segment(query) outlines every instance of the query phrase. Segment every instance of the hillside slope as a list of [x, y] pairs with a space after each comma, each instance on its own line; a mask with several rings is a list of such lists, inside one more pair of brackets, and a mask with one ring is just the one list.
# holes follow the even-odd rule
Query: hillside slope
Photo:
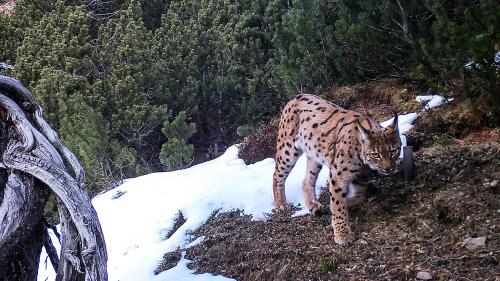
[[[373, 179], [368, 203], [349, 212], [357, 239], [351, 247], [335, 246], [329, 217], [314, 218], [304, 209], [301, 186], [306, 164], [304, 157], [300, 159], [287, 180], [287, 197], [292, 207], [285, 213], [274, 213], [271, 180], [275, 165], [271, 155], [264, 156], [261, 161], [247, 165], [238, 155], [238, 146], [231, 147], [219, 158], [179, 171], [152, 174], [128, 180], [122, 185], [94, 198], [93, 203], [98, 213], [106, 240], [109, 258], [108, 269], [110, 280], [130, 281], [141, 280], [285, 280], [401, 280], [428, 277], [445, 280], [451, 279], [494, 280], [498, 265], [500, 245], [498, 234], [500, 209], [498, 183], [500, 175], [499, 130], [482, 131], [459, 141], [441, 132], [443, 123], [433, 124], [432, 114], [422, 112], [422, 105], [415, 101], [415, 93], [407, 93], [403, 86], [378, 87], [372, 88], [363, 86], [354, 89], [344, 88], [332, 95], [346, 107], [371, 112], [379, 120], [385, 120], [391, 113], [391, 106], [401, 113], [400, 128], [409, 130], [416, 114], [410, 112], [419, 111], [420, 118], [408, 138], [408, 143], [414, 146], [418, 176], [414, 181], [405, 184], [401, 179], [401, 172], [390, 177]], [[53, 280], [54, 272], [47, 263], [46, 256], [42, 255], [39, 280]], [[316, 186], [318, 191], [325, 188], [328, 172], [325, 167], [320, 174]], [[443, 98], [433, 96], [427, 107]], [[466, 242], [484, 242], [485, 245], [469, 246]], [[324, 193], [320, 199], [325, 205], [328, 199]], [[275, 139], [271, 135], [269, 145], [274, 146]], [[452, 110], [448, 104], [441, 112]]]
[[[329, 217], [293, 216], [298, 207], [293, 207], [285, 213], [270, 212], [265, 221], [255, 221], [241, 210], [215, 212], [205, 225], [192, 233], [192, 237], [204, 237], [203, 241], [195, 246], [166, 253], [157, 273], [176, 265], [182, 253], [193, 262], [187, 266], [199, 272], [211, 272], [239, 280], [413, 280], [417, 279], [450, 280], [500, 280], [498, 272], [500, 257], [500, 130], [481, 128], [472, 108], [459, 100], [440, 109], [423, 112], [408, 136], [408, 141], [415, 149], [417, 177], [409, 183], [403, 182], [401, 173], [385, 178], [373, 178], [367, 203], [351, 210], [350, 215], [357, 239], [351, 247], [335, 246]], [[423, 110], [415, 100], [415, 92], [393, 83], [375, 83], [371, 84], [341, 87], [332, 92], [330, 98], [344, 107], [370, 113], [380, 121], [388, 117], [392, 108], [401, 113]], [[245, 154], [270, 150], [249, 147]], [[322, 192], [321, 198], [323, 205], [328, 203], [328, 195]], [[439, 98], [425, 105], [425, 109], [430, 108]], [[324, 185], [319, 182], [320, 189], [324, 191]]]
[[[271, 214], [268, 221], [254, 221], [237, 211], [215, 215], [208, 223], [193, 234], [206, 237], [202, 243], [187, 250], [187, 257], [193, 261], [190, 266], [200, 272], [212, 272], [240, 280], [411, 280], [428, 274], [436, 280], [499, 280], [500, 238], [500, 195], [498, 184], [500, 177], [500, 146], [498, 142], [466, 144], [460, 143], [435, 146], [423, 149], [416, 154], [419, 175], [412, 183], [404, 184], [396, 177], [373, 180], [373, 184], [378, 187], [371, 195], [366, 204], [351, 211], [351, 218], [357, 239], [351, 247], [341, 247], [333, 243], [333, 234], [328, 217], [315, 218], [310, 215], [292, 218], [289, 214]], [[466, 243], [469, 238], [485, 237], [485, 245], [474, 246]], [[327, 203], [327, 197], [323, 196], [323, 204]]]

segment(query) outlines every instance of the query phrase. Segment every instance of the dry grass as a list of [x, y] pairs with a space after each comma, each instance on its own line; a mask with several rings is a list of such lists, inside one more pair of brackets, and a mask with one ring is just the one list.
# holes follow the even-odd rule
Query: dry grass
[[414, 100], [417, 93], [410, 85], [406, 85], [394, 80], [388, 80], [381, 82], [342, 86], [333, 89], [327, 94], [327, 98], [338, 105], [347, 109], [354, 110], [372, 115], [377, 120], [381, 121], [392, 116], [392, 111], [394, 110], [399, 113], [414, 112], [421, 109], [421, 105]]
[[484, 100], [478, 99], [474, 101], [469, 101], [457, 99], [445, 107], [439, 108], [433, 111], [427, 112], [421, 116], [416, 128], [417, 130], [431, 134], [446, 134], [456, 138], [463, 138], [472, 133], [486, 129], [493, 124], [488, 124], [489, 117], [484, 114], [487, 110]]
[[[454, 144], [446, 146], [439, 145], [423, 149], [416, 154], [419, 174], [413, 183], [403, 184], [397, 176], [390, 178], [375, 178], [371, 183], [379, 188], [369, 198], [368, 203], [351, 211], [351, 220], [357, 239], [353, 245], [346, 247], [335, 246], [329, 217], [315, 218], [311, 216], [291, 218], [289, 213], [272, 213], [267, 221], [254, 221], [237, 211], [217, 215], [212, 218], [193, 235], [206, 237], [202, 243], [187, 250], [187, 258], [193, 261], [191, 267], [200, 272], [210, 272], [242, 280], [414, 280], [418, 271], [426, 271], [436, 280], [498, 280], [498, 269], [500, 258], [500, 193], [497, 186], [493, 187], [492, 182], [500, 179], [500, 146], [498, 142], [477, 145], [473, 144], [465, 147]], [[469, 250], [464, 245], [464, 238], [486, 236], [486, 245], [476, 250]]]
[[249, 135], [245, 137], [243, 141], [239, 147], [239, 157], [244, 160], [247, 165], [260, 161], [267, 158], [274, 158], [276, 151], [276, 147], [277, 135], [279, 123], [279, 119], [273, 119], [271, 122], [260, 127], [256, 132]]
[[[473, 107], [456, 99], [452, 105], [423, 114], [410, 134], [408, 142], [414, 142], [417, 176], [411, 183], [403, 183], [400, 173], [387, 178], [373, 178], [370, 183], [378, 188], [370, 189], [368, 203], [350, 210], [351, 222], [358, 239], [349, 247], [334, 245], [329, 216], [317, 218], [310, 216], [291, 218], [291, 211], [269, 214], [268, 221], [255, 221], [238, 211], [216, 215], [194, 233], [194, 237], [205, 235], [205, 241], [187, 250], [187, 258], [192, 260], [191, 267], [199, 272], [210, 272], [241, 280], [415, 280], [419, 272], [423, 271], [431, 275], [434, 280], [500, 280], [498, 273], [500, 261], [500, 134], [498, 129], [485, 129], [482, 117], [474, 114]], [[340, 87], [328, 94], [329, 99], [346, 108], [372, 113], [375, 119], [382, 120], [390, 116], [393, 108], [400, 113], [418, 111], [422, 106], [413, 101], [417, 91], [396, 82], [387, 81], [383, 83]], [[257, 160], [273, 156], [277, 123], [248, 139], [245, 153]], [[486, 245], [474, 250], [467, 249], [464, 242], [467, 237], [486, 237]], [[322, 204], [328, 204], [328, 195], [325, 191], [320, 197]], [[469, 119], [469, 126], [463, 129]], [[463, 133], [456, 133], [462, 127]]]

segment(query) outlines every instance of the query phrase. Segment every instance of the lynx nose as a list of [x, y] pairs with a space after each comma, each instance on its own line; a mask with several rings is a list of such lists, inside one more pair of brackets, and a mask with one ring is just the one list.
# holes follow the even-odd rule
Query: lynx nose
[[387, 173], [391, 173], [394, 172], [395, 168], [394, 166], [390, 166], [392, 167], [388, 167], [384, 169], [382, 170]]

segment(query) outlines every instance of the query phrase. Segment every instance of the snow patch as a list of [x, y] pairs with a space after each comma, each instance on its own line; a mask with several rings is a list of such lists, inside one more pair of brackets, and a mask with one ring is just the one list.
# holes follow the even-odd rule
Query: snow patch
[[[50, 261], [46, 252], [45, 248], [46, 247], [42, 248], [41, 256], [39, 266], [39, 270], [37, 278], [38, 281], [50, 281], [55, 280], [56, 273], [55, 272]], [[48, 229], [48, 232], [52, 242], [54, 246], [57, 251], [58, 255], [60, 255], [60, 244], [58, 239], [52, 229]], [[59, 231], [59, 228], [57, 228], [57, 231]]]
[[297, 217], [304, 216], [310, 214], [309, 210], [305, 209], [302, 209], [297, 211], [290, 217]]
[[185, 246], [184, 248], [187, 249], [197, 245], [201, 243], [202, 243], [205, 238], [205, 236], [201, 236], [199, 237]]
[[[417, 113], [407, 113], [409, 114], [398, 115], [398, 128], [400, 136], [401, 142], [401, 148], [400, 158], [404, 157], [402, 152], [404, 147], [407, 145], [406, 136], [405, 134], [410, 130], [418, 116]], [[379, 124], [385, 128], [391, 124], [393, 123], [394, 117], [393, 117]]]
[[454, 98], [449, 98], [447, 99], [442, 96], [438, 95], [420, 95], [422, 96], [417, 96], [415, 100], [418, 102], [422, 103], [427, 102], [424, 107], [423, 111], [438, 107], [447, 102], [451, 102]]
[[182, 256], [180, 261], [178, 262], [176, 266], [172, 268], [157, 275], [155, 280], [161, 280], [184, 281], [194, 281], [192, 280], [201, 281], [227, 281], [236, 280], [220, 276], [215, 276], [211, 274], [207, 273], [201, 274], [195, 274], [195, 271], [186, 267], [190, 262], [190, 260], [185, 259], [185, 252], [182, 252]]
[[[217, 210], [224, 212], [236, 209], [243, 210], [244, 214], [251, 215], [253, 220], [264, 220], [273, 209], [272, 176], [274, 169], [274, 159], [266, 159], [251, 165], [245, 165], [243, 160], [238, 158], [238, 146], [232, 146], [219, 158], [183, 170], [161, 173], [155, 173], [127, 180], [123, 185], [95, 197], [92, 202], [98, 214], [106, 241], [108, 253], [108, 268], [109, 280], [131, 281], [154, 280], [182, 280], [169, 273], [174, 268], [155, 276], [153, 272], [165, 253], [181, 248], [191, 246], [201, 242], [203, 238], [199, 238], [190, 243], [189, 232], [197, 229]], [[306, 168], [306, 157], [301, 156], [286, 182], [286, 193], [289, 203], [304, 205], [301, 188], [301, 184]], [[45, 253], [43, 253], [38, 280], [54, 280], [54, 272], [50, 264], [44, 265]], [[165, 239], [165, 235], [173, 226], [179, 209], [187, 220], [169, 239]], [[329, 170], [325, 167], [320, 173], [317, 187], [326, 184]], [[186, 273], [183, 278], [191, 280], [214, 280], [204, 275], [190, 275]], [[179, 265], [175, 271], [179, 270]]]

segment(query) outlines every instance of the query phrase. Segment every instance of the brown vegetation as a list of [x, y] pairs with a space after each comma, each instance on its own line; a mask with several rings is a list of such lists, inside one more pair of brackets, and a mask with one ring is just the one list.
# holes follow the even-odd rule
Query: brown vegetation
[[[403, 184], [397, 176], [390, 178], [377, 178], [371, 182], [378, 187], [365, 205], [352, 210], [353, 225], [358, 236], [354, 244], [348, 248], [335, 245], [328, 216], [317, 218], [310, 216], [291, 218], [290, 213], [272, 213], [267, 221], [254, 221], [237, 211], [215, 215], [202, 227], [194, 233], [195, 237], [205, 235], [205, 240], [201, 244], [187, 250], [187, 258], [193, 261], [190, 266], [200, 272], [210, 272], [242, 280], [413, 280], [419, 272], [426, 272], [437, 280], [448, 280], [460, 278], [467, 280], [496, 280], [500, 257], [500, 215], [500, 194], [497, 187], [500, 176], [500, 143], [494, 142], [480, 145], [459, 146], [455, 145], [424, 148], [415, 155], [420, 172], [414, 182]], [[486, 244], [470, 250], [465, 242], [468, 237], [485, 237]], [[326, 204], [327, 195], [320, 198]]]
[[333, 89], [328, 93], [326, 97], [333, 102], [347, 109], [358, 111], [372, 115], [377, 120], [382, 121], [392, 116], [393, 110], [401, 114], [409, 112], [414, 112], [421, 109], [421, 105], [414, 100], [417, 92], [412, 85], [406, 85], [396, 80], [387, 80], [382, 82], [371, 82], [362, 84], [341, 86]]
[[255, 132], [251, 134], [244, 138], [243, 142], [239, 145], [239, 157], [244, 160], [247, 165], [254, 163], [267, 158], [273, 158], [276, 152], [276, 143], [278, 127], [279, 123], [279, 119], [273, 119], [271, 122], [262, 126]]
[[[269, 214], [267, 221], [255, 221], [238, 210], [228, 213], [214, 214], [207, 223], [193, 233], [193, 237], [206, 236], [202, 243], [186, 250], [188, 259], [192, 260], [190, 267], [200, 272], [209, 272], [241, 280], [412, 280], [429, 277], [435, 280], [498, 280], [500, 257], [500, 141], [498, 129], [489, 129], [479, 124], [461, 134], [454, 133], [454, 127], [468, 118], [474, 123], [475, 118], [480, 119], [464, 101], [456, 100], [450, 105], [422, 114], [408, 136], [409, 145], [414, 145], [417, 176], [412, 182], [404, 183], [401, 172], [390, 177], [372, 179], [367, 203], [350, 211], [357, 240], [350, 248], [335, 245], [328, 215], [319, 218], [308, 216], [291, 218], [292, 210]], [[328, 95], [329, 99], [347, 108], [371, 113], [378, 120], [388, 119], [393, 108], [400, 112], [418, 111], [422, 106], [414, 102], [416, 92], [396, 83], [389, 82], [380, 84], [369, 84], [335, 89]], [[265, 139], [257, 133], [245, 145], [245, 157], [275, 146], [271, 140], [253, 145], [255, 141]], [[172, 256], [179, 257], [178, 251], [164, 256], [171, 261], [169, 267], [176, 263]], [[328, 205], [328, 194], [323, 192], [319, 200]], [[274, 136], [273, 127], [265, 131], [265, 136]], [[264, 155], [272, 155], [269, 149]], [[457, 118], [461, 114], [468, 117]]]

